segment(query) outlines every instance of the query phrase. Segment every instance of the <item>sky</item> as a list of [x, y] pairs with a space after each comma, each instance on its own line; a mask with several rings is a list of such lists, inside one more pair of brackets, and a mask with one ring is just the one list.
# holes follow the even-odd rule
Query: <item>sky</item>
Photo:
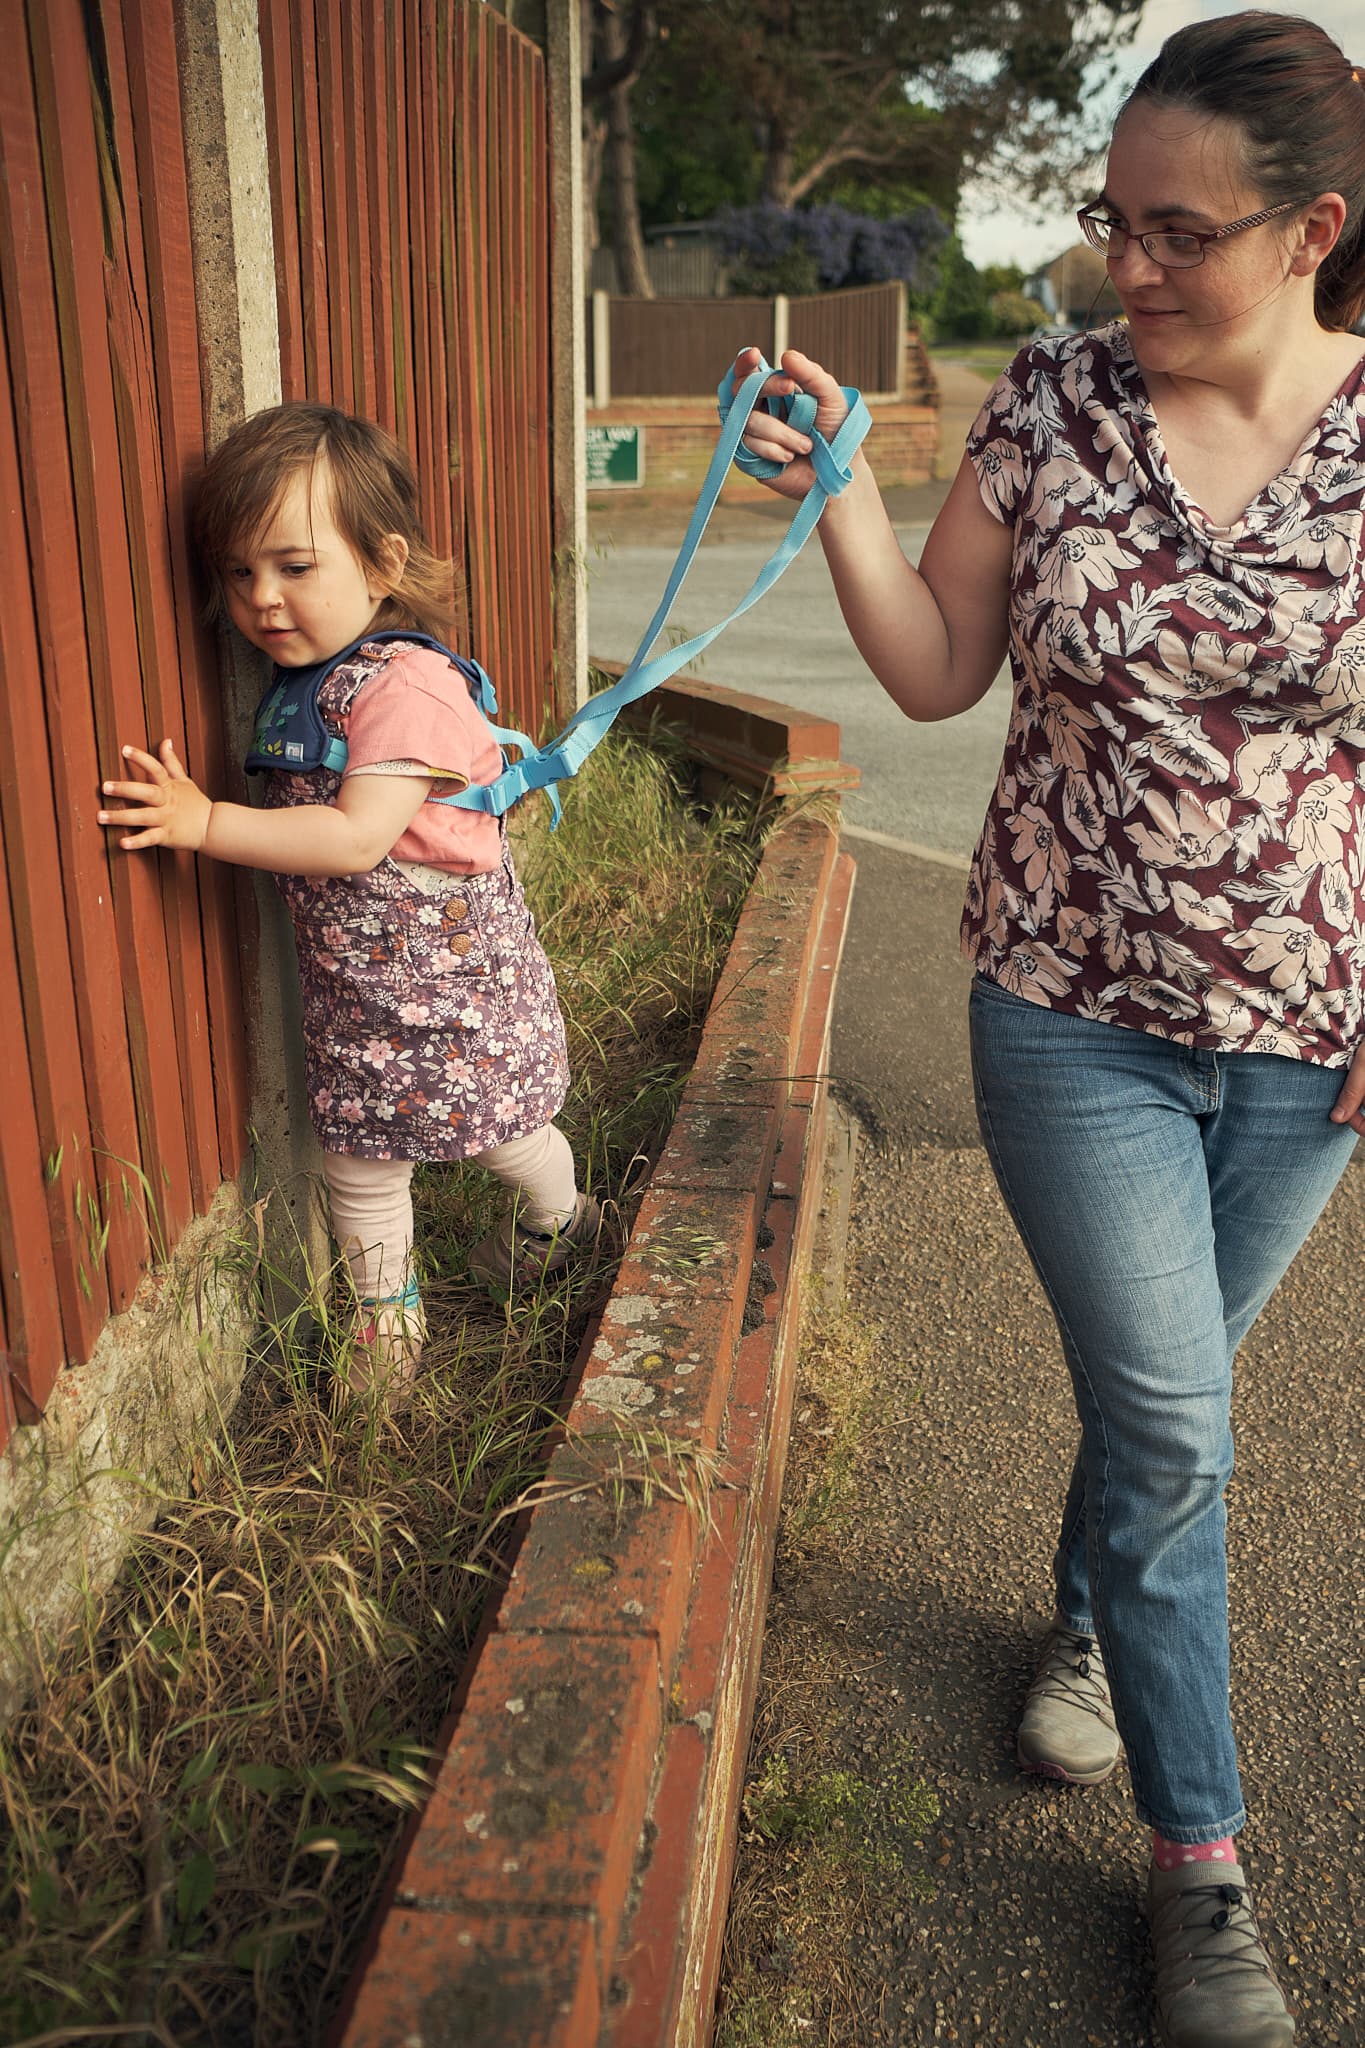
[[[1026, 272], [1049, 261], [1077, 239], [1073, 208], [1062, 203], [1054, 210], [1014, 210], [1003, 204], [997, 191], [986, 194], [965, 193], [958, 221], [967, 256], [977, 265], [1018, 263]], [[1115, 90], [1115, 106], [1149, 61], [1167, 35], [1195, 20], [1215, 18], [1238, 10], [1222, 0], [1148, 0], [1135, 40], [1119, 55], [1120, 77]], [[1359, 0], [1294, 0], [1294, 4], [1276, 7], [1275, 0], [1258, 0], [1259, 5], [1308, 18], [1326, 29], [1352, 61], [1365, 63], [1365, 13]]]

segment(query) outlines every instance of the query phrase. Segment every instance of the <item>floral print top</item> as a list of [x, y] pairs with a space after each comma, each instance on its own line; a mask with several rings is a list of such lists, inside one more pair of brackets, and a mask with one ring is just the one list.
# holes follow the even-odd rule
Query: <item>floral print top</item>
[[1212, 525], [1173, 475], [1124, 325], [1043, 342], [1022, 351], [990, 391], [967, 447], [988, 509], [1014, 531], [1008, 630], [1015, 699], [1002, 765], [971, 869], [962, 948], [982, 973], [1035, 1003], [1212, 1050], [1267, 1052], [1345, 1066], [1361, 1038], [1365, 935], [1365, 363], [1354, 368], [1294, 459], [1227, 529]]

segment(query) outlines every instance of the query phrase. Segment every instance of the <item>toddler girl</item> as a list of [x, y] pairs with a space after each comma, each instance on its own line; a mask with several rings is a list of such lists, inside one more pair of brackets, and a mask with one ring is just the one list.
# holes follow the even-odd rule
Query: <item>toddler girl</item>
[[501, 819], [440, 800], [467, 785], [493, 782], [502, 765], [498, 743], [479, 703], [482, 672], [433, 643], [451, 628], [451, 574], [422, 537], [414, 472], [399, 445], [377, 426], [321, 405], [294, 402], [252, 416], [210, 458], [196, 507], [195, 538], [231, 624], [276, 663], [247, 767], [265, 772], [264, 809], [211, 800], [188, 778], [168, 738], [155, 757], [129, 745], [121, 753], [143, 779], [102, 785], [128, 809], [100, 811], [100, 823], [133, 828], [119, 843], [130, 850], [166, 845], [273, 872], [295, 922], [310, 1106], [321, 1147], [333, 1232], [350, 1265], [359, 1306], [351, 1384], [413, 1377], [425, 1323], [412, 1267], [412, 1163], [474, 1158], [513, 1191], [512, 1213], [470, 1255], [474, 1275], [500, 1293], [556, 1270], [597, 1235], [599, 1205], [577, 1190], [571, 1147], [552, 1121], [567, 1093], [567, 1054], [553, 976], [516, 877]]

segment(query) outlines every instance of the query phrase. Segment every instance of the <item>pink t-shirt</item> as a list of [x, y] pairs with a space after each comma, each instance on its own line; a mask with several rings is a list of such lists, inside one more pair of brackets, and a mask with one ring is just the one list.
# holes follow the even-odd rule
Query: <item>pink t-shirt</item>
[[[414, 648], [395, 654], [375, 676], [361, 687], [343, 724], [348, 750], [345, 776], [359, 772], [426, 773], [440, 778], [447, 788], [492, 783], [502, 768], [501, 752], [491, 726], [473, 701], [462, 673], [434, 649]], [[492, 815], [439, 802], [439, 786], [391, 850], [393, 859], [464, 873], [485, 873], [497, 868], [501, 859], [500, 823]]]
[[1349, 1062], [1365, 1029], [1365, 375], [1357, 364], [1291, 461], [1228, 528], [1213, 526], [1172, 473], [1126, 329], [1120, 325], [1038, 345], [1019, 354], [988, 396], [967, 443], [986, 506], [1014, 535], [1008, 623], [1015, 702], [1003, 762], [970, 877], [962, 945], [981, 973], [1037, 1004], [1220, 1052], [1271, 1052], [1338, 1067]]

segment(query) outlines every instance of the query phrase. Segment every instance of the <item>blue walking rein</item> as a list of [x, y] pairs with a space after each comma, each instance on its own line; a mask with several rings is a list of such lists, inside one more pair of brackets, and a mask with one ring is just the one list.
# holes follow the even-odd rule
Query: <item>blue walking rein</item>
[[[849, 412], [830, 441], [815, 429], [816, 401], [806, 393], [758, 399], [763, 383], [774, 371], [762, 360], [732, 396], [729, 371], [717, 389], [722, 431], [660, 603], [621, 679], [580, 707], [556, 739], [539, 749], [519, 733], [498, 733], [521, 748], [522, 758], [506, 767], [490, 785], [467, 788], [440, 801], [500, 815], [531, 789], [548, 788], [556, 824], [561, 814], [556, 782], [574, 775], [624, 707], [674, 675], [771, 589], [800, 551], [829, 501], [850, 483], [852, 458], [872, 424], [869, 411], [857, 389], [842, 387]], [[741, 601], [716, 625], [651, 660], [647, 658], [686, 576], [732, 461], [748, 476], [765, 480], [781, 473], [782, 465], [759, 457], [740, 445], [751, 415], [759, 403], [771, 416], [783, 419], [811, 439], [815, 483], [796, 511], [784, 538]]]
[[[773, 370], [762, 360], [732, 397], [728, 371], [717, 392], [722, 430], [662, 599], [621, 679], [580, 707], [556, 739], [541, 748], [517, 730], [492, 725], [500, 746], [513, 745], [521, 754], [488, 785], [475, 785], [432, 800], [500, 816], [532, 789], [547, 788], [556, 825], [562, 812], [556, 783], [575, 774], [623, 708], [671, 677], [768, 591], [800, 551], [830, 499], [849, 485], [853, 455], [871, 426], [870, 414], [858, 390], [843, 388], [849, 411], [831, 441], [815, 429], [816, 401], [805, 393], [759, 400], [760, 389]], [[757, 404], [811, 438], [815, 481], [790, 523], [786, 535], [741, 601], [715, 626], [651, 660], [647, 658], [690, 567], [732, 461], [747, 475], [764, 480], [780, 474], [783, 466], [757, 456], [739, 444]], [[320, 766], [341, 773], [347, 760], [346, 742], [331, 731], [317, 706], [320, 689], [334, 669], [365, 645], [396, 641], [413, 642], [444, 653], [458, 666], [484, 715], [493, 721], [498, 710], [492, 682], [479, 664], [423, 634], [399, 629], [371, 634], [311, 669], [277, 670], [256, 711], [253, 742], [244, 764], [248, 773], [279, 771], [309, 773]]]

